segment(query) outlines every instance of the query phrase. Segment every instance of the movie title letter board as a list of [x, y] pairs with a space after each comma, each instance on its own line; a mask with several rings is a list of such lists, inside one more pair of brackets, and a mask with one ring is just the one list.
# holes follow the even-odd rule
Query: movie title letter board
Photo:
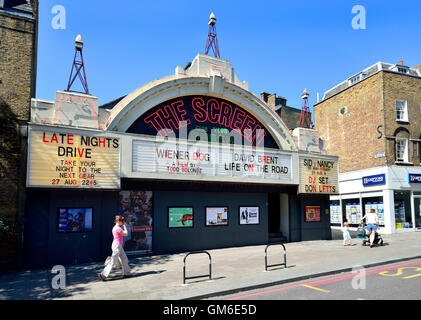
[[31, 129], [29, 137], [28, 174], [27, 183], [27, 187], [50, 187], [99, 189], [113, 189], [120, 188], [120, 179], [119, 175], [120, 169], [120, 160], [119, 151], [120, 141], [118, 138], [88, 135], [80, 135], [62, 131], [39, 131]]
[[338, 181], [338, 163], [337, 158], [328, 159], [320, 158], [300, 157], [300, 178], [299, 193], [307, 193], [330, 194], [339, 194]]
[[201, 149], [193, 145], [189, 146], [183, 146], [170, 143], [164, 144], [133, 140], [133, 155], [132, 172], [157, 173], [167, 174], [170, 176], [182, 175], [191, 177], [202, 176], [237, 177], [241, 179], [243, 177], [280, 180], [292, 180], [292, 171], [291, 156], [282, 154], [270, 153], [257, 153], [210, 147]]

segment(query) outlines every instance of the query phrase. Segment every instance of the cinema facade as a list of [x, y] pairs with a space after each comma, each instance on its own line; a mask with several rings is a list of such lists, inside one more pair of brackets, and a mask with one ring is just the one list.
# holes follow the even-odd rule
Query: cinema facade
[[111, 232], [114, 216], [119, 213], [126, 218], [130, 236], [124, 238], [124, 247], [128, 254], [163, 254], [229, 247], [267, 244], [274, 235], [290, 242], [307, 240], [330, 239], [329, 195], [338, 194], [338, 158], [320, 152], [315, 130], [300, 131], [294, 138], [279, 116], [259, 98], [248, 90], [246, 82], [240, 82], [228, 61], [199, 54], [188, 68], [177, 67], [175, 75], [150, 82], [124, 97], [100, 107], [95, 96], [57, 91], [55, 101], [33, 99], [28, 134], [27, 186], [25, 215], [24, 252], [25, 266], [29, 268], [99, 261], [110, 254]]

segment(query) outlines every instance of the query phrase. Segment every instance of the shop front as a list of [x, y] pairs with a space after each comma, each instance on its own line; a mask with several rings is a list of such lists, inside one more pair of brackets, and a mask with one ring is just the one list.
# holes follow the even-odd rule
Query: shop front
[[154, 81], [140, 88], [106, 108], [98, 108], [95, 97], [59, 91], [55, 102], [34, 100], [28, 132], [29, 141], [27, 187], [25, 218], [25, 266], [30, 267], [73, 264], [102, 260], [109, 254], [112, 238], [111, 231], [115, 214], [125, 216], [129, 234], [124, 240], [124, 247], [128, 255], [141, 254], [162, 254], [228, 247], [267, 244], [271, 234], [279, 234], [287, 241], [330, 239], [329, 195], [338, 193], [338, 157], [299, 150], [289, 131], [277, 114], [247, 88], [247, 83], [239, 81], [228, 61], [199, 55], [188, 70], [177, 68], [176, 75]]
[[339, 178], [340, 194], [336, 195], [330, 197], [331, 224], [332, 228], [340, 227], [346, 220], [353, 228], [357, 228], [360, 220], [364, 215], [374, 209], [379, 217], [380, 232], [387, 233], [412, 232], [421, 230], [421, 214], [420, 210], [421, 198], [421, 170], [413, 167], [389, 166], [360, 171], [340, 174]]

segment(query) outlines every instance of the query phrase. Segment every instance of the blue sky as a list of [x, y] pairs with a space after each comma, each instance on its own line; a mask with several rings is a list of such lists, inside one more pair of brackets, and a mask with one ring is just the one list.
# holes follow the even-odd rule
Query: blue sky
[[[114, 1], [84, 0], [41, 0], [38, 46], [37, 98], [54, 100], [56, 90], [66, 89], [74, 54], [74, 38], [81, 32], [85, 43], [83, 51], [90, 93], [98, 97], [100, 105], [120, 97], [153, 80], [174, 74], [176, 65], [184, 66], [199, 53], [204, 53], [208, 29], [207, 21], [211, 12], [215, 13], [217, 20], [216, 26], [221, 57], [230, 61], [241, 81], [248, 81], [250, 90], [259, 96], [262, 90], [288, 98], [288, 105], [301, 108], [301, 94], [305, 87], [310, 93], [310, 107], [316, 102], [316, 92], [322, 97], [325, 91], [365, 68], [379, 61], [395, 63], [401, 60], [411, 67], [421, 63], [421, 2], [417, 0], [388, 1], [384, 0], [304, 0], [286, 1], [282, 0], [238, 1], [229, 0], [197, 1], [186, 0], [174, 1], [158, 0], [152, 1], [134, 0]], [[352, 8], [356, 5], [362, 5], [366, 10], [366, 30], [355, 30], [352, 26], [353, 15]], [[51, 11], [56, 4], [65, 7], [66, 24], [64, 29], [53, 29], [52, 22], [56, 15]]]

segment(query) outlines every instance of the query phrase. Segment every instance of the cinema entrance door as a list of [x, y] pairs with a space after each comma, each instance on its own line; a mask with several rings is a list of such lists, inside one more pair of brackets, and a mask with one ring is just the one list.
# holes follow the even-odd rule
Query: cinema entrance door
[[268, 234], [270, 243], [277, 242], [289, 242], [290, 226], [290, 208], [289, 204], [290, 194], [286, 193], [268, 193]]

